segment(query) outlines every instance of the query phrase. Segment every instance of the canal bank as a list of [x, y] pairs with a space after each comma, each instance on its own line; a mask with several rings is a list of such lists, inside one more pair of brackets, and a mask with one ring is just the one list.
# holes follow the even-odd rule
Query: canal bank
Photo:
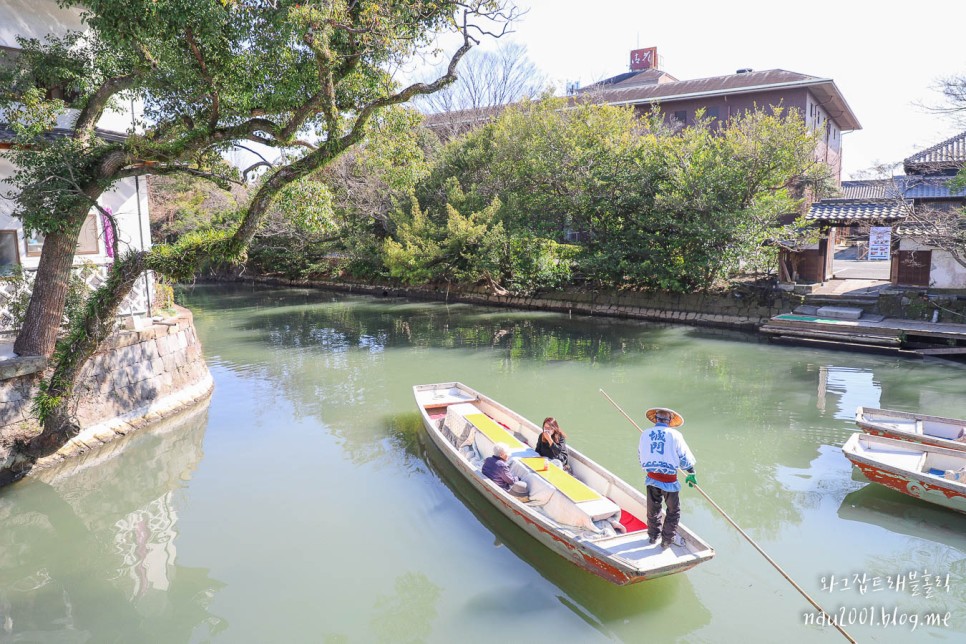
[[923, 289], [892, 288], [886, 281], [870, 288], [865, 280], [836, 280], [814, 287], [787, 289], [766, 285], [747, 284], [726, 290], [684, 294], [673, 293], [572, 289], [544, 292], [530, 296], [501, 295], [484, 288], [454, 289], [328, 281], [302, 281], [257, 277], [248, 281], [275, 286], [319, 288], [338, 292], [568, 313], [572, 315], [609, 317], [698, 326], [728, 328], [760, 333], [771, 341], [853, 351], [892, 353], [906, 357], [920, 358], [924, 356], [958, 357], [966, 354], [966, 296], [957, 292], [930, 293]]
[[8, 354], [0, 363], [0, 484], [12, 482], [32, 470], [42, 469], [98, 447], [145, 426], [191, 407], [209, 396], [213, 387], [213, 380], [204, 360], [190, 311], [179, 307], [175, 316], [156, 321], [144, 328], [118, 330], [86, 365], [75, 415], [83, 430], [55, 453], [32, 464], [15, 450], [15, 441], [41, 431], [31, 408], [47, 361], [37, 357], [20, 358]]

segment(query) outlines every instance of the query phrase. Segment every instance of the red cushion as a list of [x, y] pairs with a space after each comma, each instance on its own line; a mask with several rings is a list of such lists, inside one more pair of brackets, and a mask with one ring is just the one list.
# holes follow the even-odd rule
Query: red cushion
[[628, 533], [647, 530], [647, 526], [646, 523], [622, 508], [619, 521], [626, 529]]

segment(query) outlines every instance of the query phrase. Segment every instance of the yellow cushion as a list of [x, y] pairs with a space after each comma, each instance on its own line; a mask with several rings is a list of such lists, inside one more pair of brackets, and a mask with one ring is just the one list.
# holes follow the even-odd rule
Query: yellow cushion
[[576, 503], [601, 499], [601, 495], [556, 465], [550, 464], [547, 469], [543, 469], [546, 462], [544, 458], [522, 458], [521, 461]]
[[511, 451], [519, 449], [525, 449], [527, 446], [490, 418], [481, 412], [476, 414], [468, 414], [464, 417], [490, 439], [493, 443], [505, 443]]

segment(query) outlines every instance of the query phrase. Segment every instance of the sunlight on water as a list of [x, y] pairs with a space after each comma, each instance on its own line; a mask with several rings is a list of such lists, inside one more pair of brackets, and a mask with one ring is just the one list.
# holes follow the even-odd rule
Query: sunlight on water
[[[180, 298], [192, 311], [217, 386], [208, 406], [112, 447], [113, 459], [101, 452], [0, 492], [0, 641], [155, 642], [481, 642], [503, 637], [532, 642], [656, 641], [830, 642], [842, 639], [834, 629], [803, 624], [813, 608], [694, 490], [682, 492], [683, 522], [716, 548], [717, 558], [681, 575], [620, 589], [581, 572], [535, 542], [474, 493], [425, 437], [412, 397], [412, 384], [460, 380], [536, 420], [553, 414], [580, 450], [636, 486], [643, 482], [636, 459], [637, 432], [598, 392], [602, 388], [642, 424], [645, 408], [662, 404], [683, 413], [701, 485], [808, 593], [832, 613], [844, 607], [847, 629], [862, 642], [961, 641], [966, 633], [966, 516], [854, 480], [840, 447], [854, 430], [855, 406], [886, 407], [966, 418], [966, 368], [946, 363], [772, 346], [742, 333], [540, 313], [342, 295], [312, 290], [224, 286], [187, 289]], [[870, 583], [922, 571], [950, 576], [948, 588], [870, 592], [824, 588], [830, 579], [865, 574]], [[908, 615], [952, 612], [946, 626], [858, 624], [861, 611], [873, 606]]]

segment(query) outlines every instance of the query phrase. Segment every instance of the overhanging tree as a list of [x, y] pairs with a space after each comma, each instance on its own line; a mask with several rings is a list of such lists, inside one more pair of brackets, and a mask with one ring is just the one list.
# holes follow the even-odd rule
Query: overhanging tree
[[[13, 181], [19, 193], [16, 215], [46, 237], [26, 320], [14, 347], [18, 354], [53, 355], [52, 369], [35, 404], [44, 431], [17, 445], [28, 462], [55, 450], [79, 429], [70, 412], [81, 367], [113, 329], [117, 307], [147, 268], [178, 279], [189, 276], [207, 262], [231, 262], [240, 259], [277, 194], [288, 185], [329, 163], [365, 137], [370, 120], [382, 109], [438, 90], [455, 80], [458, 61], [481, 37], [502, 35], [517, 12], [506, 0], [429, 1], [421, 0], [64, 0], [61, 4], [83, 7], [88, 33], [59, 41], [22, 41], [23, 51], [10, 75], [6, 100], [20, 140], [10, 156], [19, 169]], [[185, 172], [227, 180], [212, 173], [223, 151], [242, 141], [287, 151], [290, 162], [270, 168], [235, 230], [192, 234], [172, 246], [123, 253], [112, 265], [105, 284], [91, 295], [84, 315], [54, 347], [63, 314], [64, 290], [81, 226], [102, 193], [125, 176]], [[397, 87], [390, 72], [392, 65], [430, 43], [430, 36], [443, 29], [462, 35], [444, 74], [429, 82]], [[97, 138], [95, 124], [114, 101], [137, 98], [145, 105], [143, 131], [116, 143]], [[68, 136], [52, 139], [44, 135], [52, 115], [69, 106], [80, 110]], [[53, 86], [63, 87], [66, 101], [43, 91]]]

